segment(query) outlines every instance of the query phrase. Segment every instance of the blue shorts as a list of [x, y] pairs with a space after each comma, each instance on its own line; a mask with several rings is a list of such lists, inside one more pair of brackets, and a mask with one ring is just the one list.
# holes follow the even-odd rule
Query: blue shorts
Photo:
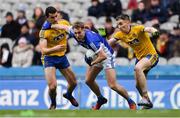
[[[156, 66], [159, 60], [159, 58], [158, 54], [155, 54], [153, 55], [150, 54], [145, 57], [148, 59], [149, 59], [152, 65], [151, 68], [150, 68], [146, 70], [148, 71], [152, 68]], [[135, 65], [139, 62], [139, 61], [140, 60], [136, 59]]]
[[66, 56], [45, 56], [44, 59], [44, 65], [45, 69], [47, 67], [54, 67], [58, 69], [64, 69], [69, 67], [70, 65], [68, 61]]

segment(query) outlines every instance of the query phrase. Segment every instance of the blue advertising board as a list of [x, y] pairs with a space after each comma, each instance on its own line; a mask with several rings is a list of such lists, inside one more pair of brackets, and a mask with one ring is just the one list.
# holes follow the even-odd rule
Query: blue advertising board
[[[28, 79], [24, 78], [8, 79], [4, 79], [0, 80], [0, 109], [48, 109], [50, 103], [48, 95], [48, 89], [47, 84], [44, 78], [34, 78]], [[165, 78], [160, 76], [158, 79], [154, 77], [149, 77], [148, 83], [149, 95], [154, 105], [154, 108], [159, 109], [180, 109], [180, 79], [173, 79], [179, 77], [169, 76]], [[96, 80], [100, 87], [102, 94], [108, 99], [108, 103], [101, 108], [105, 109], [127, 109], [128, 105], [126, 101], [114, 91], [108, 87], [107, 82], [104, 78], [99, 76]], [[97, 99], [93, 92], [91, 91], [85, 83], [83, 77], [78, 79], [78, 85], [73, 94], [80, 104], [79, 109], [89, 109], [95, 104]], [[66, 92], [67, 86], [67, 82], [61, 76], [58, 80], [57, 97], [57, 109], [76, 109], [67, 100], [62, 97], [62, 93]], [[122, 77], [118, 77], [117, 82], [127, 89], [129, 94], [133, 100], [137, 103], [141, 99], [135, 87], [135, 81], [132, 76], [126, 76]]]

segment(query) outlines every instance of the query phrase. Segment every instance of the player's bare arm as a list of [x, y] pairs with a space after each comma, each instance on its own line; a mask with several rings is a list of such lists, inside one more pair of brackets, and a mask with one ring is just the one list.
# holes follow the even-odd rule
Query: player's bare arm
[[112, 47], [116, 44], [118, 40], [114, 38], [112, 38], [108, 40], [109, 45]]
[[145, 32], [152, 33], [159, 31], [158, 30], [152, 27], [145, 27], [144, 30]]
[[54, 24], [50, 26], [52, 27], [51, 28], [58, 30], [64, 30], [69, 31], [70, 27], [70, 26], [58, 24]]
[[158, 30], [152, 27], [145, 27], [144, 30], [146, 32], [151, 33], [154, 38], [158, 38], [160, 34]]
[[107, 60], [107, 57], [105, 53], [101, 48], [97, 54], [97, 58], [90, 64], [93, 65], [99, 63], [105, 60], [106, 58]]
[[40, 42], [41, 53], [45, 55], [48, 54], [52, 53], [56, 51], [64, 50], [66, 47], [65, 45], [58, 45], [51, 48], [47, 48], [47, 40], [43, 38], [42, 39], [41, 37]]

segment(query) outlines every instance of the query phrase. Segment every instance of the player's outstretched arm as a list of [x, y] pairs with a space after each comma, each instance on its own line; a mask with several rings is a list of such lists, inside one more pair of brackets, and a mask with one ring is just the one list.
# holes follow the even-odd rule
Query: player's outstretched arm
[[55, 24], [51, 25], [51, 28], [59, 30], [66, 30], [68, 33], [69, 31], [71, 27], [71, 26], [64, 25], [58, 24]]
[[158, 30], [153, 27], [146, 27], [145, 26], [144, 31], [150, 33], [157, 32]]
[[109, 45], [112, 47], [116, 44], [117, 40], [118, 39], [112, 38], [108, 40]]
[[145, 27], [144, 30], [146, 32], [151, 33], [154, 38], [158, 38], [160, 34], [158, 30], [152, 27]]
[[47, 45], [47, 40], [43, 38], [40, 38], [40, 43], [41, 53], [44, 55], [50, 54], [57, 51], [63, 50], [67, 47], [64, 45], [57, 45], [51, 48], [48, 48]]

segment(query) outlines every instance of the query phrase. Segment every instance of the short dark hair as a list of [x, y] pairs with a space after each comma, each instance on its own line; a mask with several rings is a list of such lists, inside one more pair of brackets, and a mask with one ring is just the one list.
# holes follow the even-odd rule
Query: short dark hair
[[56, 8], [55, 8], [51, 6], [50, 6], [46, 8], [45, 13], [46, 17], [49, 17], [49, 14], [53, 14], [57, 12]]
[[130, 22], [130, 18], [127, 14], [123, 14], [121, 15], [117, 17], [116, 16], [116, 20], [122, 19], [123, 20], [129, 20]]
[[12, 12], [7, 12], [5, 17], [9, 16], [13, 17], [13, 16]]
[[24, 23], [21, 27], [21, 28], [25, 26], [28, 30], [29, 28], [29, 27], [28, 23]]
[[74, 29], [83, 28], [85, 27], [83, 22], [77, 21], [79, 22], [76, 22], [74, 23], [72, 28]]
[[105, 23], [112, 23], [112, 21], [111, 17], [106, 17], [105, 21], [107, 22]]

